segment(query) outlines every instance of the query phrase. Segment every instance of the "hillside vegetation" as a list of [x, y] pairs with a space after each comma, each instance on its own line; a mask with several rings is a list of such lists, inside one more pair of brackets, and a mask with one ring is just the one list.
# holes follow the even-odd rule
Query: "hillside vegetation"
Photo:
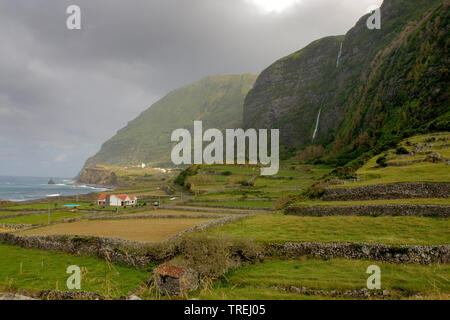
[[173, 130], [180, 128], [193, 129], [193, 120], [202, 120], [205, 128], [214, 128], [221, 129], [242, 127], [243, 101], [247, 92], [251, 89], [256, 78], [254, 74], [212, 76], [173, 91], [150, 107], [104, 144], [99, 152], [87, 161], [86, 168], [94, 168], [97, 164], [116, 165], [125, 165], [147, 163], [151, 163], [157, 166], [172, 165], [170, 158], [170, 153], [173, 146], [171, 142], [171, 134]]
[[[287, 150], [302, 149], [311, 144], [322, 147], [315, 155], [329, 154], [325, 159], [339, 165], [344, 165], [370, 151], [380, 151], [386, 146], [414, 133], [449, 129], [450, 114], [448, 82], [449, 78], [449, 0], [385, 0], [381, 8], [382, 24], [381, 30], [370, 30], [365, 26], [368, 15], [361, 18], [345, 36], [328, 37], [314, 42], [303, 49], [274, 63], [261, 74], [246, 98], [244, 108], [244, 123], [246, 128], [280, 128], [281, 140]], [[342, 54], [337, 64], [339, 53], [342, 47]]]

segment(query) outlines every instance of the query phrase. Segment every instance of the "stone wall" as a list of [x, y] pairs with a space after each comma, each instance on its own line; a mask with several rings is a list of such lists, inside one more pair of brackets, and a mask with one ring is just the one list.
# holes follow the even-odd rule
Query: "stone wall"
[[189, 203], [189, 202], [185, 205], [192, 205], [198, 207], [211, 208], [230, 209], [243, 209], [257, 211], [273, 211], [273, 209], [269, 207], [261, 207], [241, 206], [231, 206], [214, 204], [198, 203]]
[[351, 188], [329, 188], [325, 190], [322, 200], [327, 201], [377, 200], [384, 199], [399, 199], [422, 198], [448, 198], [450, 195], [450, 183], [396, 183], [392, 184], [373, 185]]
[[25, 248], [34, 248], [46, 251], [62, 252], [72, 254], [91, 255], [95, 255], [100, 258], [108, 260], [112, 262], [118, 262], [127, 264], [139, 268], [145, 267], [147, 264], [166, 260], [172, 257], [176, 254], [176, 250], [170, 245], [166, 245], [143, 242], [131, 241], [120, 239], [80, 236], [21, 236], [9, 233], [0, 233], [0, 242]]
[[51, 251], [62, 252], [71, 254], [94, 255], [102, 259], [106, 259], [112, 262], [118, 262], [139, 268], [143, 268], [149, 264], [162, 262], [172, 258], [179, 254], [180, 246], [179, 239], [183, 234], [194, 231], [206, 229], [219, 226], [240, 220], [251, 215], [232, 215], [210, 221], [205, 223], [185, 230], [170, 239], [163, 242], [155, 243], [144, 242], [110, 238], [106, 238], [87, 236], [21, 236], [10, 233], [0, 233], [0, 242], [25, 248], [34, 248], [47, 251]]
[[14, 230], [15, 231], [20, 230], [24, 230], [32, 228], [37, 226], [38, 225], [24, 224], [0, 224], [0, 229]]
[[450, 214], [450, 206], [428, 205], [359, 205], [357, 206], [321, 206], [299, 207], [289, 207], [285, 210], [286, 214], [301, 216], [413, 216], [434, 217], [449, 218]]
[[[0, 233], [0, 242], [27, 248], [36, 248], [42, 250], [64, 252], [74, 254], [94, 255], [112, 262], [119, 262], [140, 268], [152, 263], [165, 261], [174, 257], [180, 253], [181, 242], [173, 241], [167, 241], [163, 243], [155, 244], [117, 239], [111, 239], [91, 237], [61, 236], [31, 236], [23, 237], [8, 233]], [[400, 245], [400, 246], [379, 244], [357, 243], [288, 243], [282, 244], [267, 244], [263, 250], [262, 256], [280, 256], [287, 255], [297, 257], [309, 255], [314, 257], [331, 258], [364, 259], [395, 263], [415, 263], [426, 264], [435, 262], [450, 263], [450, 244], [430, 246]]]
[[450, 245], [421, 246], [411, 245], [404, 245], [396, 246], [380, 244], [358, 243], [286, 243], [284, 244], [273, 244], [268, 246], [268, 255], [285, 255], [294, 257], [309, 256], [326, 258], [364, 259], [392, 263], [413, 263], [420, 264], [441, 263], [450, 264]]

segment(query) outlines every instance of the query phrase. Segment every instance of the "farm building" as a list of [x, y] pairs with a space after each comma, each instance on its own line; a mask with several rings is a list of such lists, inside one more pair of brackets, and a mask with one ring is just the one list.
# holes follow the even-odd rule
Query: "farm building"
[[137, 203], [137, 198], [136, 196], [132, 196], [125, 194], [113, 195], [101, 194], [99, 197], [98, 201], [98, 205], [119, 207], [123, 206], [127, 206], [136, 205]]

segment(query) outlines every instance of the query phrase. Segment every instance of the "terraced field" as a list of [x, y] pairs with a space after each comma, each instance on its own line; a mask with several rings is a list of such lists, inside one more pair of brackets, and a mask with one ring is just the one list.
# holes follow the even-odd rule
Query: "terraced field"
[[[201, 299], [216, 299], [220, 300], [233, 299], [338, 299], [355, 299], [347, 291], [357, 291], [366, 288], [367, 275], [366, 270], [369, 265], [378, 265], [382, 271], [382, 286], [385, 291], [384, 299], [450, 299], [450, 283], [448, 279], [450, 272], [450, 265], [435, 265], [427, 266], [406, 264], [402, 265], [356, 260], [335, 259], [327, 260], [305, 258], [298, 260], [272, 260], [259, 264], [245, 267], [232, 271], [209, 289], [193, 293], [189, 296]], [[322, 291], [320, 296], [316, 291]]]
[[90, 236], [95, 236], [111, 238], [119, 238], [129, 240], [155, 242], [165, 240], [188, 228], [210, 221], [210, 219], [165, 219], [137, 219], [115, 220], [104, 220], [80, 221], [72, 223], [62, 223], [24, 231], [19, 233], [22, 235], [67, 235]]
[[448, 219], [425, 218], [415, 217], [304, 217], [288, 216], [280, 214], [271, 214], [269, 215], [257, 215], [235, 223], [209, 230], [209, 234], [226, 234], [243, 238], [251, 238], [263, 242], [361, 242], [391, 244], [415, 244], [419, 245], [450, 244], [450, 223]]

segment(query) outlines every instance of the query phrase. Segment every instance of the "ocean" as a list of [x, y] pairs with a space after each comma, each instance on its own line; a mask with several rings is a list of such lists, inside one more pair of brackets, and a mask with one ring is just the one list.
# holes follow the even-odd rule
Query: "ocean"
[[[69, 178], [32, 177], [14, 177], [0, 176], [0, 200], [19, 201], [33, 200], [47, 197], [49, 195], [53, 195], [58, 194], [62, 196], [67, 196], [102, 191], [107, 189], [97, 188], [84, 185], [75, 185], [73, 180]], [[49, 185], [48, 183], [51, 178], [56, 183], [53, 185]]]

